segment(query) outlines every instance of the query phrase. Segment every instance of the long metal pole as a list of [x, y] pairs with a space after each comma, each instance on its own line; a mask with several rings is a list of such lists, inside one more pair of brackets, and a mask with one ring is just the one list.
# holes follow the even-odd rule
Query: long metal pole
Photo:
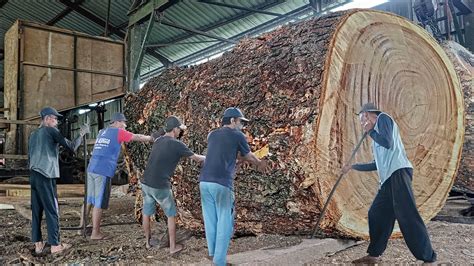
[[[139, 78], [139, 74], [140, 68], [144, 54], [145, 47], [149, 36], [153, 27], [154, 21], [155, 15], [154, 17], [155, 11], [152, 11], [152, 13], [150, 13], [150, 16], [147, 27], [146, 32], [141, 44], [137, 61], [133, 69], [133, 74], [132, 78], [134, 81]], [[134, 28], [138, 27], [137, 25], [133, 25]]]
[[[84, 180], [84, 189], [83, 210], [83, 222], [82, 227], [83, 225], [82, 232], [84, 237], [86, 238], [87, 236], [87, 231], [86, 233], [87, 225], [87, 175], [87, 169], [88, 165], [87, 156], [87, 135], [86, 133], [83, 137], [83, 145], [84, 165], [84, 175], [85, 173]], [[89, 126], [89, 117], [87, 113], [86, 116], [86, 122]]]
[[111, 4], [111, 0], [108, 0], [108, 4], [107, 11], [105, 27], [104, 34], [105, 37], [108, 37], [109, 20], [110, 14]]
[[[333, 195], [344, 175], [344, 173], [341, 173], [338, 178], [327, 199], [323, 207], [322, 211], [314, 228], [311, 238], [315, 238], [314, 237], [319, 230], [319, 226], [325, 215], [326, 210]], [[350, 164], [355, 156], [356, 153], [365, 139], [367, 135], [367, 131], [366, 133], [365, 131], [363, 135], [354, 149], [349, 160], [347, 164]]]

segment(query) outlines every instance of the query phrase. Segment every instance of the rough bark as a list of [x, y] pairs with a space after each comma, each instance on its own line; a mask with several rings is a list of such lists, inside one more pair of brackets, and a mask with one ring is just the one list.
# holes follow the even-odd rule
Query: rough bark
[[[277, 233], [284, 234], [308, 233], [312, 230], [323, 204], [351, 150], [362, 134], [358, 119], [354, 114], [364, 102], [373, 101], [393, 116], [399, 124], [408, 154], [415, 167], [414, 187], [421, 213], [425, 220], [434, 216], [444, 203], [458, 165], [463, 128], [462, 119], [462, 98], [453, 68], [440, 46], [423, 30], [400, 17], [376, 11], [350, 11], [330, 15], [283, 27], [254, 39], [244, 39], [231, 51], [219, 58], [198, 66], [170, 69], [148, 82], [138, 94], [126, 96], [126, 110], [130, 131], [149, 133], [158, 129], [169, 114], [179, 115], [189, 127], [183, 139], [196, 153], [205, 153], [207, 135], [210, 130], [219, 127], [223, 110], [230, 106], [239, 106], [251, 120], [245, 131], [253, 151], [268, 145], [273, 169], [270, 174], [261, 174], [248, 167], [237, 171], [235, 183], [236, 205], [236, 233], [241, 234]], [[367, 211], [378, 187], [376, 173], [366, 174], [350, 172], [336, 193], [323, 224], [328, 233], [367, 237]], [[178, 205], [180, 222], [189, 229], [203, 230], [197, 177], [199, 173], [199, 165], [184, 160], [173, 178], [173, 187]], [[151, 147], [143, 144], [129, 144], [128, 149], [128, 165], [135, 178], [140, 178]], [[372, 159], [368, 140], [357, 157], [357, 161], [368, 161]], [[428, 112], [442, 105], [438, 112]]]
[[459, 170], [454, 184], [454, 188], [459, 191], [474, 194], [474, 55], [464, 47], [453, 41], [447, 41], [441, 45], [454, 65], [460, 81], [464, 96], [465, 112], [465, 132], [463, 148]]

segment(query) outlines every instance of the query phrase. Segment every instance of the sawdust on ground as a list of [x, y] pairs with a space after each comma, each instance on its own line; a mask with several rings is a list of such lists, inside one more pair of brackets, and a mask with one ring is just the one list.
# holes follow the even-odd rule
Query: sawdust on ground
[[[30, 241], [31, 222], [14, 210], [0, 210], [0, 264], [28, 262], [37, 263], [161, 263], [182, 264], [197, 263], [210, 264], [207, 255], [206, 241], [201, 234], [194, 235], [185, 242], [186, 249], [178, 255], [170, 256], [168, 248], [146, 250], [144, 246], [144, 239], [141, 226], [133, 221], [133, 198], [129, 197], [112, 198], [110, 209], [104, 212], [104, 219], [103, 224], [110, 224], [103, 227], [104, 233], [112, 236], [112, 240], [92, 241], [77, 235], [77, 230], [61, 230], [61, 241], [73, 244], [73, 248], [68, 252], [62, 255], [49, 255], [37, 256], [33, 255], [33, 245]], [[440, 222], [431, 222], [428, 227], [430, 234], [440, 262], [448, 262], [456, 264], [474, 264], [474, 238], [473, 240], [474, 225], [469, 225]], [[264, 235], [256, 237], [251, 236], [234, 239], [231, 244], [229, 252], [231, 254], [263, 248], [279, 248], [299, 244], [304, 236], [292, 236]], [[416, 261], [406, 247], [402, 239], [391, 240], [383, 259], [387, 263], [412, 263]], [[78, 226], [79, 221], [79, 214], [81, 199], [63, 199], [61, 203], [61, 226], [66, 227]], [[365, 254], [367, 243], [321, 258], [315, 258], [313, 263], [347, 263]], [[158, 239], [166, 227], [163, 223], [157, 222], [154, 227], [154, 236]], [[45, 220], [43, 222], [43, 235], [46, 236]], [[24, 207], [29, 203], [23, 203]]]

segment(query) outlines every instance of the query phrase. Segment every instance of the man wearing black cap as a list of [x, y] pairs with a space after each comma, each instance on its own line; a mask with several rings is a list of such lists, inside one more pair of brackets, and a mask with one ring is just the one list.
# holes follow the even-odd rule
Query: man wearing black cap
[[226, 264], [226, 256], [233, 230], [234, 204], [233, 179], [235, 171], [237, 157], [242, 160], [250, 162], [255, 165], [259, 171], [265, 171], [267, 167], [266, 162], [257, 158], [250, 150], [246, 137], [241, 131], [243, 127], [243, 122], [249, 121], [238, 108], [232, 107], [225, 110], [222, 121], [223, 126], [210, 132], [208, 136], [208, 149], [205, 162], [199, 177], [202, 208], [209, 256], [213, 258], [213, 263], [220, 266]]
[[43, 252], [45, 244], [42, 240], [41, 225], [42, 216], [44, 211], [46, 215], [46, 219], [48, 235], [48, 242], [51, 246], [51, 254], [57, 254], [71, 247], [71, 244], [60, 243], [59, 224], [59, 214], [56, 185], [56, 179], [60, 177], [58, 157], [59, 153], [58, 145], [60, 145], [69, 150], [75, 152], [81, 143], [82, 137], [90, 131], [88, 125], [83, 125], [80, 130], [80, 136], [73, 141], [70, 141], [62, 136], [57, 128], [58, 118], [63, 117], [53, 107], [46, 107], [41, 110], [40, 115], [42, 120], [39, 128], [32, 132], [29, 138], [28, 154], [30, 174], [31, 196], [32, 222], [32, 240], [35, 244], [35, 252], [39, 254]]
[[352, 169], [360, 171], [377, 171], [380, 179], [380, 188], [368, 212], [370, 243], [367, 251], [368, 255], [357, 260], [352, 263], [361, 263], [372, 264], [380, 262], [380, 257], [385, 250], [396, 220], [397, 220], [406, 243], [413, 255], [418, 259], [428, 263], [436, 261], [436, 254], [432, 248], [426, 227], [417, 209], [411, 185], [413, 171], [413, 167], [407, 157], [397, 124], [389, 115], [381, 111], [372, 103], [366, 103], [358, 114], [363, 128], [373, 140], [372, 147], [375, 160], [371, 163], [348, 165], [343, 168], [343, 174]]
[[[102, 210], [108, 208], [111, 188], [111, 180], [115, 173], [118, 159], [121, 148], [121, 144], [125, 142], [135, 141], [144, 142], [153, 142], [154, 140], [151, 136], [135, 134], [125, 130], [126, 126], [126, 117], [121, 113], [114, 113], [111, 118], [111, 122], [110, 126], [99, 131], [96, 140], [88, 167], [87, 172], [87, 214], [93, 205], [92, 218], [92, 225], [93, 225], [91, 237], [92, 240], [104, 240], [109, 238], [100, 232], [100, 226]], [[81, 226], [84, 219], [81, 216]]]
[[168, 219], [168, 224], [170, 251], [171, 254], [175, 254], [183, 249], [182, 245], [176, 243], [176, 226], [175, 217], [177, 214], [175, 202], [171, 188], [170, 179], [174, 172], [181, 158], [186, 157], [199, 162], [204, 162], [205, 156], [194, 154], [184, 143], [177, 139], [181, 135], [187, 127], [175, 116], [171, 116], [166, 119], [164, 130], [166, 133], [156, 139], [153, 145], [143, 177], [142, 187], [143, 199], [143, 225], [146, 241], [146, 247], [149, 248], [152, 246], [150, 242], [151, 236], [150, 217], [155, 214], [156, 208], [156, 202], [160, 205]]

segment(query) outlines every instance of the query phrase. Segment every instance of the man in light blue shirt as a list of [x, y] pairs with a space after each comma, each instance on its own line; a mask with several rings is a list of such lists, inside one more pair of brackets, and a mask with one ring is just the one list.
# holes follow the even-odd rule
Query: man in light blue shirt
[[374, 264], [380, 262], [380, 257], [385, 250], [396, 220], [397, 220], [406, 243], [413, 255], [419, 260], [426, 262], [436, 262], [436, 254], [432, 248], [426, 227], [416, 207], [415, 198], [411, 187], [413, 167], [407, 157], [397, 124], [389, 115], [381, 111], [372, 103], [366, 103], [359, 113], [360, 122], [365, 132], [373, 139], [372, 148], [374, 156], [374, 161], [369, 163], [349, 165], [343, 168], [343, 174], [352, 169], [360, 171], [378, 171], [380, 188], [369, 210], [368, 216], [369, 220], [369, 227], [370, 243], [367, 251], [368, 255], [357, 260], [352, 263]]

